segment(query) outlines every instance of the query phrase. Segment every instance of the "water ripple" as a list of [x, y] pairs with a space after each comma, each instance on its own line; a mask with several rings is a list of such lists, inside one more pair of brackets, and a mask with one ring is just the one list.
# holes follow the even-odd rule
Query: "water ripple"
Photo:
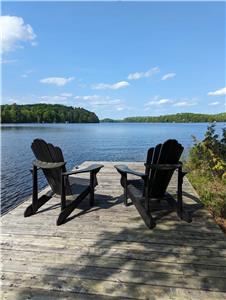
[[[1, 147], [2, 153], [1, 197], [2, 195], [1, 208], [3, 213], [20, 202], [32, 193], [32, 180], [30, 171], [34, 157], [30, 147], [31, 143], [34, 138], [42, 138], [49, 142], [60, 146], [63, 150], [68, 170], [86, 160], [107, 161], [144, 161], [147, 149], [169, 138], [175, 138], [184, 145], [186, 154], [192, 143], [191, 135], [195, 135], [198, 139], [202, 139], [206, 130], [208, 124], [204, 123], [192, 124], [162, 124], [164, 123], [152, 124], [132, 123], [128, 124], [124, 123], [106, 124], [100, 124], [29, 124], [11, 125], [9, 124], [1, 126], [2, 143]], [[41, 174], [39, 177], [40, 181], [39, 185], [41, 189], [47, 184], [44, 178]], [[225, 125], [218, 122], [217, 126], [218, 132]]]

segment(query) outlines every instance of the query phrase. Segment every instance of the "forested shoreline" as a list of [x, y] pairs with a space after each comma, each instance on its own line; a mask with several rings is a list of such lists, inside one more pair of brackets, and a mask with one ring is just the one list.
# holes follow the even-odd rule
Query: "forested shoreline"
[[62, 105], [54, 104], [41, 104], [21, 105], [14, 104], [10, 105], [1, 105], [1, 123], [99, 123], [99, 119], [96, 114], [87, 110], [82, 108], [78, 108], [70, 107]]
[[103, 122], [107, 122], [111, 123], [120, 122], [126, 122], [131, 123], [129, 122], [140, 123], [156, 123], [160, 122], [165, 123], [166, 122], [173, 123], [171, 122], [180, 123], [185, 123], [194, 122], [192, 123], [199, 122], [226, 122], [226, 113], [212, 114], [187, 113], [179, 113], [175, 114], [167, 115], [153, 116], [133, 117], [128, 117], [121, 120], [116, 120], [107, 118], [100, 121]]
[[10, 104], [1, 105], [1, 123], [97, 123], [101, 122], [106, 123], [118, 123], [116, 122], [125, 123], [186, 123], [193, 122], [191, 123], [202, 122], [226, 122], [226, 113], [212, 114], [188, 113], [180, 113], [168, 115], [152, 116], [146, 116], [128, 117], [120, 120], [107, 118], [100, 120], [96, 114], [85, 109], [80, 107], [76, 108], [62, 105], [58, 104], [34, 104], [26, 105]]

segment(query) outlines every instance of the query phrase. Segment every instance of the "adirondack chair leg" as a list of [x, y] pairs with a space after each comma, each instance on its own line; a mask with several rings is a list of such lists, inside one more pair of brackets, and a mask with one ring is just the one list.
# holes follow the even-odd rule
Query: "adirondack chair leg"
[[36, 211], [37, 207], [38, 197], [38, 180], [37, 167], [35, 166], [33, 166], [32, 176], [33, 178], [33, 188], [32, 201], [32, 205], [33, 211]]
[[145, 203], [145, 208], [147, 215], [150, 215], [150, 201], [148, 196], [146, 196], [145, 198], [145, 202], [144, 205]]
[[90, 197], [89, 199], [91, 208], [94, 204], [94, 194], [95, 178], [96, 175], [95, 174], [91, 172], [90, 175], [90, 188], [91, 188], [90, 193]]
[[90, 203], [91, 208], [94, 204], [94, 190], [95, 189], [91, 188], [89, 201]]
[[124, 205], [127, 206], [128, 206], [128, 198], [127, 187], [127, 183], [124, 188]]
[[38, 193], [38, 179], [37, 170], [37, 166], [33, 165], [33, 169], [31, 170], [32, 176], [33, 187], [32, 194], [32, 204], [27, 207], [24, 213], [24, 217], [27, 217], [32, 215], [37, 211]]
[[182, 191], [183, 177], [187, 174], [182, 172], [182, 168], [181, 166], [178, 170], [178, 183], [177, 200], [177, 213], [180, 218], [185, 221], [189, 223], [192, 222], [192, 218], [190, 213], [189, 212], [184, 210], [183, 207], [183, 196]]
[[177, 199], [177, 209], [179, 214], [181, 214], [182, 210], [183, 210], [183, 206], [182, 191], [183, 178], [182, 169], [183, 168], [179, 167], [178, 172], [178, 184]]
[[63, 224], [66, 220], [67, 218], [72, 212], [81, 202], [88, 194], [91, 191], [89, 190], [88, 190], [81, 194], [74, 200], [63, 209], [59, 215], [58, 219], [57, 220], [57, 225], [59, 225]]
[[[156, 225], [156, 224], [151, 214], [150, 207], [150, 200], [148, 196], [148, 194], [146, 196], [145, 199], [145, 207], [146, 213], [148, 217], [149, 221], [148, 219], [148, 223], [146, 222], [145, 222], [147, 226], [151, 229], [153, 229]], [[146, 189], [147, 194], [148, 193], [148, 189], [147, 191]]]
[[128, 206], [128, 199], [127, 184], [127, 174], [122, 174], [121, 183], [124, 188], [124, 205], [127, 206]]
[[137, 199], [132, 196], [134, 195], [130, 195], [130, 199], [131, 198], [133, 203], [141, 216], [144, 221], [146, 225], [149, 229], [153, 229], [156, 225], [155, 221], [151, 214], [150, 209], [148, 212], [145, 204], [146, 203], [141, 203], [140, 199]]
[[124, 200], [124, 205], [127, 206], [128, 206], [128, 199], [127, 184], [127, 174], [123, 172], [121, 172], [118, 169], [119, 174], [120, 173], [121, 177], [120, 182], [123, 188]]
[[32, 200], [32, 204], [27, 207], [24, 213], [24, 217], [28, 217], [36, 213], [41, 206], [47, 202], [51, 198], [53, 194], [52, 192], [48, 192], [47, 194], [43, 195], [39, 198], [38, 197], [38, 181], [37, 166], [33, 165], [32, 175], [33, 181], [33, 185]]
[[151, 214], [152, 213], [149, 213], [150, 221], [149, 222], [149, 226], [147, 226], [151, 229], [153, 229], [156, 225], [156, 224]]
[[63, 211], [65, 209], [66, 205], [66, 199], [65, 184], [65, 178], [61, 173], [61, 211]]

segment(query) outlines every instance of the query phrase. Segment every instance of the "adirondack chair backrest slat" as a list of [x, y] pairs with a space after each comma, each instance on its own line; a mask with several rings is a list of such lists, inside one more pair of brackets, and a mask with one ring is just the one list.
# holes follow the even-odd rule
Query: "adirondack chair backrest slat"
[[[149, 164], [157, 164], [158, 162], [160, 152], [162, 145], [163, 144], [159, 144], [155, 146], [157, 147], [153, 147], [148, 150], [147, 155], [146, 163]], [[156, 171], [152, 170], [147, 164], [145, 172], [149, 175], [149, 181], [153, 181], [152, 180], [154, 176], [155, 172]]]
[[[37, 159], [44, 162], [63, 162], [64, 158], [61, 149], [45, 142], [44, 140], [40, 139], [35, 139], [32, 144], [31, 147], [34, 154]], [[43, 169], [43, 172], [50, 186], [54, 193], [59, 194], [61, 193], [61, 171], [66, 172], [66, 168], [64, 165], [63, 170], [59, 168], [57, 169]], [[70, 187], [68, 183], [67, 184], [67, 188], [66, 190], [67, 194], [71, 194]]]
[[[146, 162], [148, 164], [152, 164], [153, 155], [154, 151], [155, 148], [153, 146], [151, 149], [150, 147], [147, 153]], [[146, 166], [145, 169], [145, 174], [148, 175], [150, 171], [150, 167], [148, 166]]]
[[[168, 140], [162, 144], [158, 144], [154, 149], [152, 148], [149, 149], [147, 157], [147, 163], [158, 164], [177, 164], [184, 149], [182, 145], [175, 140]], [[149, 172], [149, 177], [148, 181], [149, 187], [149, 197], [162, 197], [165, 193], [172, 176], [174, 172], [173, 170], [151, 170], [146, 168], [146, 171]]]

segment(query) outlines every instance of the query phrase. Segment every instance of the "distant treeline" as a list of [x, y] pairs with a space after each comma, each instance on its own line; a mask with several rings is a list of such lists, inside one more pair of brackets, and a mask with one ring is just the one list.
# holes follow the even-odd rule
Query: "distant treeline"
[[43, 104], [21, 105], [13, 104], [11, 105], [1, 105], [1, 123], [66, 123], [64, 122], [73, 123], [98, 123], [99, 119], [95, 113], [89, 111], [82, 108], [75, 108], [62, 105]]
[[226, 122], [226, 113], [212, 114], [207, 114], [187, 113], [180, 113], [176, 114], [166, 115], [157, 116], [153, 116], [133, 117], [128, 117], [121, 120], [117, 120], [109, 119], [109, 118], [101, 120], [101, 122], [154, 122], [152, 123], [159, 122], [173, 122], [177, 123], [198, 122], [215, 122], [213, 121], [220, 122]]
[[100, 122], [107, 123], [114, 123], [123, 122], [123, 120], [117, 120], [109, 118], [105, 118], [105, 119], [100, 120]]

